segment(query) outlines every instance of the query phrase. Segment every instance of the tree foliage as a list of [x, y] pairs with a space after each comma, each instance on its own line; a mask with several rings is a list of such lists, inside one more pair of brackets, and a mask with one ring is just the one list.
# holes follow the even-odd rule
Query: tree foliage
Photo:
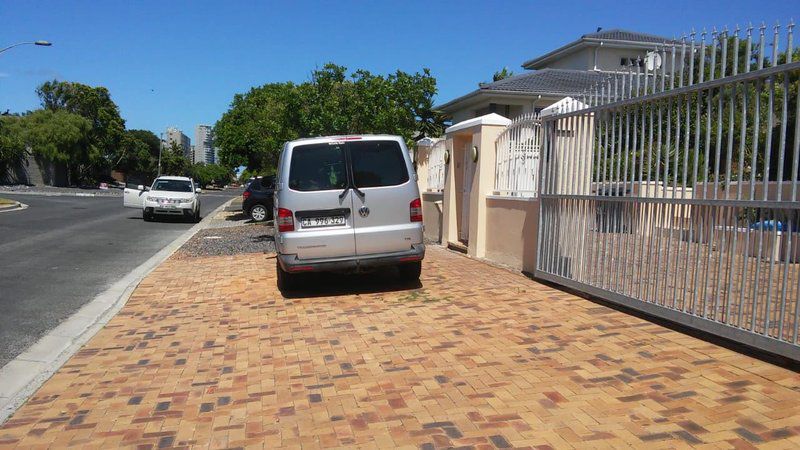
[[226, 167], [216, 164], [210, 164], [198, 163], [190, 166], [189, 174], [195, 181], [199, 185], [204, 187], [212, 184], [219, 185], [227, 184], [232, 178], [232, 171]]
[[121, 156], [116, 165], [115, 168], [128, 174], [147, 179], [153, 178], [157, 173], [158, 155], [159, 157], [160, 140], [155, 134], [147, 130], [126, 130], [120, 142], [121, 152]]
[[90, 181], [101, 177], [126, 158], [126, 151], [130, 149], [128, 145], [122, 145], [125, 137], [125, 121], [121, 118], [118, 107], [113, 101], [108, 90], [104, 87], [94, 87], [79, 83], [53, 80], [43, 83], [36, 90], [44, 109], [53, 112], [65, 112], [80, 116], [89, 122], [90, 130], [82, 163], [86, 166], [85, 171], [80, 174], [82, 181]]
[[191, 165], [190, 160], [183, 155], [183, 148], [175, 142], [171, 142], [171, 145], [162, 149], [161, 154], [161, 175], [188, 176]]
[[[792, 144], [795, 140], [800, 72], [789, 71], [757, 82], [733, 83], [663, 99], [622, 107], [601, 116], [619, 131], [615, 136], [596, 137], [608, 141], [600, 152], [601, 157], [595, 159], [595, 169], [605, 173], [605, 179], [625, 178], [619, 167], [625, 167], [625, 160], [637, 161], [637, 167], [643, 164], [642, 179], [658, 180], [671, 184], [692, 186], [694, 182], [719, 181], [723, 188], [738, 181], [788, 180], [791, 176], [793, 162], [800, 158]], [[694, 55], [691, 76], [688, 63], [684, 65], [683, 83], [688, 85], [690, 75], [693, 84], [732, 75], [735, 64], [737, 73], [758, 70], [758, 47], [753, 43], [750, 60], [745, 60], [746, 42], [740, 42], [738, 51], [729, 51], [723, 60], [721, 44], [713, 56], [710, 47], [706, 52]], [[643, 130], [653, 134], [654, 144], [643, 149], [641, 139], [636, 149], [626, 141], [633, 136], [641, 136]], [[664, 82], [668, 91], [670, 82], [677, 87], [681, 82], [681, 72], [671, 79], [659, 73], [656, 82]], [[638, 180], [638, 171], [629, 170], [627, 180]], [[778, 64], [785, 63], [787, 54], [783, 52], [778, 55]], [[800, 60], [800, 49], [795, 49], [792, 61]], [[773, 66], [768, 56], [764, 58], [763, 67]], [[734, 40], [730, 37], [727, 48], [734, 49]], [[785, 123], [782, 109], [784, 97], [786, 101]]]
[[20, 132], [22, 118], [14, 115], [4, 115], [0, 117], [0, 170], [4, 170], [7, 166], [20, 159], [25, 154], [25, 145]]
[[496, 71], [493, 75], [493, 82], [499, 81], [510, 77], [514, 75], [515, 74], [506, 67], [503, 67], [501, 71]]
[[387, 75], [377, 75], [365, 70], [358, 70], [349, 74], [346, 67], [328, 63], [321, 69], [315, 70], [308, 81], [301, 83], [272, 83], [253, 88], [247, 94], [236, 94], [230, 108], [215, 125], [216, 142], [220, 149], [220, 157], [224, 165], [231, 167], [245, 165], [252, 170], [266, 170], [274, 167], [282, 145], [285, 141], [308, 136], [374, 133], [383, 133], [403, 136], [410, 143], [417, 138], [440, 135], [444, 127], [444, 116], [433, 109], [433, 97], [436, 92], [436, 80], [427, 69], [413, 74], [400, 71]]

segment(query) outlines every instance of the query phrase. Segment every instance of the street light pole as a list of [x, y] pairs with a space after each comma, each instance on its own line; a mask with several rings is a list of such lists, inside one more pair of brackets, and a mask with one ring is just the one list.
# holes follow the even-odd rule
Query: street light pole
[[159, 176], [160, 178], [161, 172], [161, 157], [163, 146], [164, 148], [163, 131], [160, 135], [160, 144], [159, 148], [158, 167], [158, 171], [157, 176]]
[[23, 45], [49, 46], [53, 46], [51, 45], [53, 44], [48, 41], [40, 40], [35, 41], [25, 42], [20, 42], [6, 47], [1, 49], [0, 48], [0, 53], [2, 53], [12, 48]]

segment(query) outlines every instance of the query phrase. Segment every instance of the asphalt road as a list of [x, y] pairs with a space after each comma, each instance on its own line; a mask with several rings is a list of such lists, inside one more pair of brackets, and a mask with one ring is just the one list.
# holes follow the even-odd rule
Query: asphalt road
[[[152, 256], [191, 227], [192, 223], [175, 220], [143, 222], [140, 210], [123, 208], [121, 197], [83, 197], [18, 195], [3, 192], [1, 196], [30, 205], [26, 210], [0, 213], [0, 368], [90, 300]], [[201, 215], [205, 215], [241, 191], [206, 192], [201, 195]]]

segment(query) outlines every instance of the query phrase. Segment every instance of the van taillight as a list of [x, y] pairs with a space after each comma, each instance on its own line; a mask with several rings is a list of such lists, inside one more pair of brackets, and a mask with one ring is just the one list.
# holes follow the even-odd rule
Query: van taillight
[[422, 207], [420, 198], [415, 198], [410, 204], [410, 222], [422, 222], [423, 220], [422, 211]]
[[276, 222], [278, 227], [278, 232], [294, 231], [293, 213], [289, 210], [284, 208], [278, 208], [278, 214]]

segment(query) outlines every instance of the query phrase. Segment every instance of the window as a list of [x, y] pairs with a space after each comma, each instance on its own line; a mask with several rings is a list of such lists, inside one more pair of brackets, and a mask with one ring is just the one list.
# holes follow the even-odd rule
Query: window
[[250, 186], [250, 190], [255, 191], [266, 191], [274, 188], [275, 184], [275, 180], [274, 176], [265, 176], [267, 177], [258, 178], [253, 181]]
[[193, 192], [192, 182], [184, 180], [170, 180], [158, 179], [154, 184], [152, 190], [157, 191], [187, 192]]
[[623, 57], [620, 61], [620, 65], [626, 67], [630, 65], [630, 66], [637, 67], [635, 66], [642, 67], [643, 65], [643, 60], [637, 57], [633, 57], [627, 58], [628, 57]]
[[298, 191], [313, 191], [336, 190], [344, 189], [347, 185], [344, 150], [343, 146], [337, 143], [324, 143], [322, 144], [302, 145], [293, 148], [290, 164], [289, 188]]
[[395, 141], [362, 141], [360, 142], [350, 142], [350, 148], [354, 182], [357, 187], [362, 188], [399, 185], [409, 181], [409, 175], [400, 145]]

